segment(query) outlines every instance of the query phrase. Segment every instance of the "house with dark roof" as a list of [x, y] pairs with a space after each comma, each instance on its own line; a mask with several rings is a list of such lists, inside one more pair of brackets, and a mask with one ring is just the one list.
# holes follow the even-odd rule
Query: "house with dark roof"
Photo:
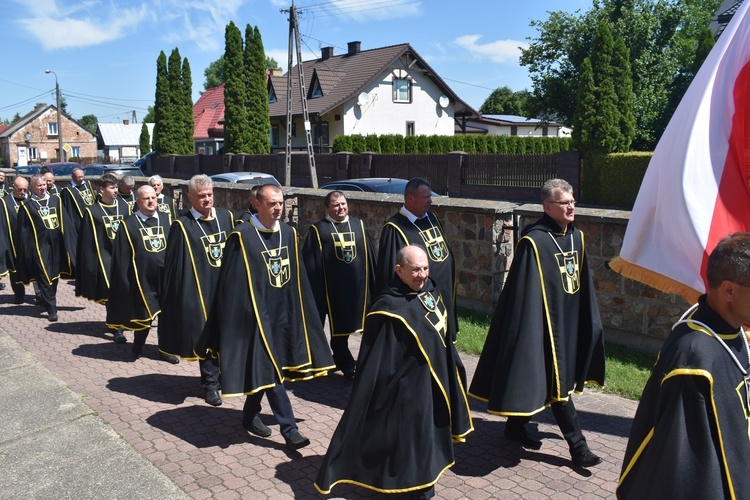
[[[553, 122], [546, 122], [536, 119], [513, 115], [482, 115], [479, 117], [467, 119], [466, 134], [523, 136], [540, 137], [570, 137], [573, 130], [561, 123]], [[464, 133], [456, 125], [456, 134]]]
[[[468, 119], [479, 116], [477, 112], [460, 99], [415, 50], [408, 43], [362, 51], [360, 41], [349, 42], [346, 54], [334, 55], [334, 47], [323, 47], [320, 58], [302, 63], [312, 139], [315, 152], [329, 152], [334, 138], [340, 134], [351, 134], [453, 135], [455, 123], [464, 128]], [[298, 71], [296, 65], [288, 75], [270, 77], [268, 81], [272, 150], [284, 151], [286, 143], [287, 99], [289, 81], [291, 77], [292, 115], [291, 135], [292, 149], [306, 150], [306, 139]]]
[[[110, 163], [114, 163], [133, 162], [150, 151], [141, 151], [140, 144], [140, 138], [143, 124], [133, 123], [124, 119], [122, 123], [98, 123], [97, 130], [97, 145], [99, 150], [104, 159]], [[154, 123], [146, 123], [150, 143], [153, 136]]]
[[[81, 158], [91, 158], [97, 156], [97, 146], [95, 136], [83, 126], [63, 113], [60, 117], [60, 125], [61, 131], [58, 130], [58, 116], [56, 106], [38, 103], [33, 110], [16, 121], [0, 132], [0, 156], [5, 167], [22, 166], [51, 162], [58, 159]], [[61, 158], [59, 149], [60, 131], [62, 135], [63, 151], [64, 156]]]

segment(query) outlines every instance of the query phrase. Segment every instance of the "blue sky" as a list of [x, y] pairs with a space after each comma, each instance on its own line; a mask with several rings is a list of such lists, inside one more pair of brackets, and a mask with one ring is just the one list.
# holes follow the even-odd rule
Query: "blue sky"
[[[161, 50], [168, 56], [176, 46], [192, 68], [194, 102], [203, 88], [205, 68], [223, 53], [225, 26], [233, 20], [243, 32], [246, 25], [259, 26], [266, 52], [286, 70], [289, 32], [287, 15], [279, 11], [290, 7], [292, 0], [81, 0], [0, 0], [0, 31], [4, 36], [4, 70], [0, 77], [0, 119], [28, 113], [38, 101], [54, 105], [55, 75], [45, 73], [46, 68], [55, 72], [73, 118], [94, 113], [102, 123], [115, 123], [132, 118], [133, 110], [139, 123], [154, 99], [156, 60]], [[363, 50], [408, 42], [463, 100], [477, 109], [495, 87], [507, 86], [517, 91], [531, 86], [527, 70], [518, 64], [519, 46], [527, 45], [527, 38], [538, 35], [529, 22], [548, 18], [547, 11], [589, 9], [592, 0], [534, 0], [522, 2], [495, 0], [297, 0], [304, 61], [319, 56], [321, 47], [334, 46], [334, 54], [345, 53], [348, 41], [360, 41]]]

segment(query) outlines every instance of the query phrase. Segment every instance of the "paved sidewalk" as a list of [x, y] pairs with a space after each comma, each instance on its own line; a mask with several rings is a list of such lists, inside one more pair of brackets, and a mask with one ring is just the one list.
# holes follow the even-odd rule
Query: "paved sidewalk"
[[[158, 361], [155, 327], [151, 332], [142, 359], [130, 362], [131, 332], [126, 345], [115, 345], [103, 324], [105, 307], [74, 297], [72, 283], [62, 281], [58, 290], [59, 323], [49, 323], [40, 308], [29, 303], [13, 306], [11, 290], [0, 291], [0, 417], [4, 431], [0, 438], [0, 498], [239, 498], [321, 498], [312, 485], [331, 436], [345, 406], [352, 385], [338, 373], [320, 379], [287, 385], [300, 429], [313, 443], [298, 452], [287, 451], [265, 400], [261, 416], [274, 432], [267, 440], [250, 435], [241, 428], [243, 398], [228, 398], [220, 408], [209, 407], [203, 400], [197, 363], [182, 362], [177, 366]], [[590, 447], [606, 461], [590, 470], [575, 467], [549, 410], [533, 421], [545, 443], [539, 452], [526, 451], [502, 438], [503, 418], [487, 414], [480, 402], [472, 401], [475, 430], [464, 444], [456, 445], [456, 465], [442, 476], [436, 487], [436, 498], [565, 499], [613, 498], [635, 403], [618, 397], [589, 391], [575, 399]], [[387, 496], [342, 484], [328, 498], [381, 498]], [[470, 380], [478, 358], [462, 355]], [[27, 287], [27, 303], [33, 298], [31, 287]], [[358, 348], [358, 337], [350, 342]]]

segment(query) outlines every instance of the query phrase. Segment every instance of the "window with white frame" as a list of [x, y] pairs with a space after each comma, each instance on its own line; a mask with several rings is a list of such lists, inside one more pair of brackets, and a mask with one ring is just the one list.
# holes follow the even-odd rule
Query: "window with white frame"
[[29, 147], [28, 150], [28, 160], [37, 160], [38, 158], [38, 151], [36, 147]]
[[407, 103], [411, 103], [411, 80], [405, 79], [393, 79], [393, 102]]
[[48, 122], [47, 124], [48, 130], [47, 134], [50, 136], [57, 136], [58, 134], [58, 130], [57, 123], [55, 122]]
[[71, 157], [81, 158], [80, 157], [80, 147], [76, 146], [72, 146], [71, 151]]

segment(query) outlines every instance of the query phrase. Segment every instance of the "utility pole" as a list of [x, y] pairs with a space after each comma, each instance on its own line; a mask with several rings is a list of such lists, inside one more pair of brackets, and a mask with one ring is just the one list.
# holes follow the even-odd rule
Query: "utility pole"
[[60, 89], [58, 81], [57, 74], [53, 71], [48, 69], [44, 72], [48, 74], [52, 73], [54, 75], [56, 84], [56, 96], [57, 118], [57, 126], [59, 149], [59, 161], [65, 161], [64, 155], [63, 144], [63, 137], [61, 123], [61, 102]]
[[281, 10], [281, 12], [288, 12], [290, 25], [289, 30], [289, 39], [287, 85], [286, 143], [285, 155], [286, 163], [286, 177], [285, 184], [288, 188], [291, 184], [291, 150], [292, 128], [292, 78], [293, 46], [295, 42], [300, 92], [309, 165], [312, 187], [318, 189], [317, 176], [311, 134], [311, 127], [307, 104], [304, 76], [301, 54], [301, 46], [297, 16], [297, 11], [293, 1], [289, 10]]

